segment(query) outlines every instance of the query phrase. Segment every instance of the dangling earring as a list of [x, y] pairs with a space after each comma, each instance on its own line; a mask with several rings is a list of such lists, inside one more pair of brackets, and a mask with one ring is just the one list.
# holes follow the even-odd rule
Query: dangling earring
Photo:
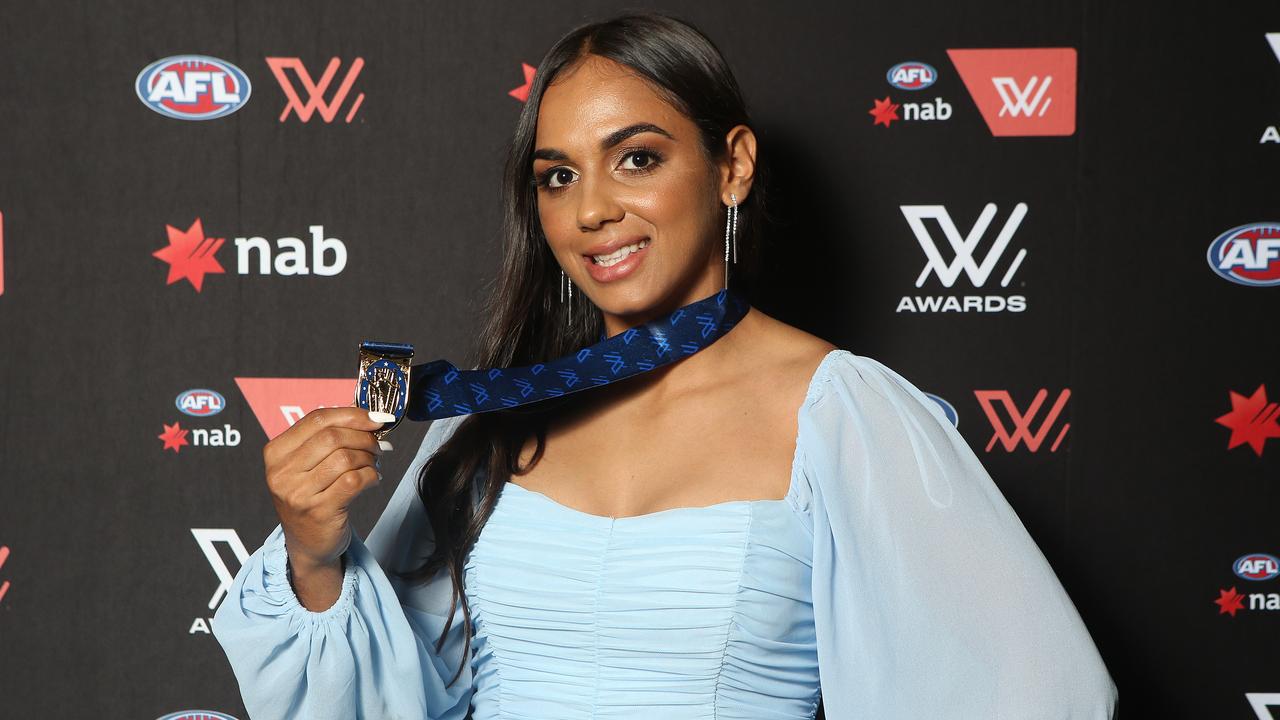
[[571, 279], [567, 277], [566, 273], [561, 269], [561, 276], [560, 299], [563, 304], [565, 297], [565, 290], [566, 280], [568, 285], [569, 307], [568, 323], [571, 324], [572, 318], [572, 283]]
[[727, 290], [728, 284], [728, 272], [730, 261], [730, 237], [732, 234], [732, 262], [736, 265], [736, 225], [738, 205], [736, 194], [731, 193], [732, 204], [728, 209], [726, 216], [725, 245], [725, 275], [724, 286]]

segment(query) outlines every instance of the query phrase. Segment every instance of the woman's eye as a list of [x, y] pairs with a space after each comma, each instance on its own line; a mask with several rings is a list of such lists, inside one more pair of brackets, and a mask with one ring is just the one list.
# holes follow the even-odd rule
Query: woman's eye
[[651, 166], [655, 157], [652, 152], [640, 150], [642, 151], [634, 151], [627, 154], [624, 159], [624, 166], [627, 158], [643, 158], [643, 162], [626, 169], [640, 170], [647, 169]]
[[563, 175], [569, 176], [563, 180], [567, 183], [572, 180], [572, 172], [565, 168], [557, 168], [550, 171], [544, 176], [545, 180], [545, 184], [549, 187], [556, 188], [563, 187], [563, 184], [556, 184], [555, 180]]

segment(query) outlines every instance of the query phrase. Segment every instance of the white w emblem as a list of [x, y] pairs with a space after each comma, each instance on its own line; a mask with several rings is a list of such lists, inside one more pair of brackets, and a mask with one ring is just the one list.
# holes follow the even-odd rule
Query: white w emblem
[[1024, 87], [1019, 87], [1013, 77], [993, 77], [992, 81], [1004, 104], [998, 115], [1003, 116], [1007, 113], [1013, 117], [1023, 116], [1028, 117], [1042, 117], [1052, 103], [1052, 97], [1044, 98], [1045, 94], [1052, 81], [1052, 76], [1046, 76], [1042, 83], [1037, 76], [1032, 76]]
[[[996, 238], [995, 242], [980, 264], [975, 263], [974, 254], [977, 245], [985, 234], [997, 211], [996, 205], [988, 202], [968, 235], [962, 237], [943, 205], [905, 205], [900, 208], [929, 261], [915, 282], [916, 287], [921, 287], [930, 273], [935, 272], [944, 286], [951, 287], [963, 271], [977, 288], [984, 285], [1018, 228], [1027, 211], [1026, 203], [1018, 203]], [[944, 260], [924, 222], [925, 218], [937, 221], [956, 257], [950, 264]], [[1028, 252], [1021, 248], [1001, 280], [1001, 287], [1007, 286]]]
[[1280, 693], [1246, 693], [1246, 697], [1251, 707], [1259, 720], [1272, 720], [1275, 716], [1267, 707], [1280, 704]]
[[250, 555], [234, 529], [214, 529], [196, 528], [191, 531], [219, 581], [218, 585], [210, 599], [208, 606], [212, 611], [230, 588], [234, 579], [234, 575], [215, 547], [215, 543], [222, 542], [227, 544], [239, 562], [243, 564]]

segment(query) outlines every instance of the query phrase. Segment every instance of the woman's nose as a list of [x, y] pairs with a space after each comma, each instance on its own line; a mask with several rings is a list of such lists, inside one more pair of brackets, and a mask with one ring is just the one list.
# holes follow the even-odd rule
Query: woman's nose
[[590, 178], [584, 177], [579, 181], [578, 206], [577, 218], [580, 229], [584, 231], [598, 229], [602, 224], [611, 220], [620, 220], [624, 212], [614, 192], [613, 182], [608, 178]]

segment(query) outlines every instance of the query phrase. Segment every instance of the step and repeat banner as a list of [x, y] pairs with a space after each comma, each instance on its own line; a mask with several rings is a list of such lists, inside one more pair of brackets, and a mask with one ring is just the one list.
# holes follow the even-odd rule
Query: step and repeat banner
[[[776, 206], [768, 268], [755, 302], [763, 311], [897, 369], [945, 408], [1048, 557], [1085, 619], [1119, 689], [1124, 718], [1280, 718], [1280, 291], [1280, 5], [982, 1], [917, 3], [647, 2], [696, 24], [723, 50], [749, 99]], [[634, 5], [611, 2], [327, 2], [79, 3], [7, 2], [0, 20], [0, 704], [0, 717], [246, 718], [235, 680], [209, 624], [236, 571], [277, 522], [264, 482], [261, 447], [312, 408], [350, 404], [361, 339], [413, 342], [423, 358], [469, 359], [484, 292], [498, 271], [499, 183], [505, 147], [543, 52], [571, 27]], [[395, 481], [404, 473], [427, 426], [406, 422], [382, 470]], [[374, 487], [355, 509], [357, 531], [367, 533], [397, 484]]]

